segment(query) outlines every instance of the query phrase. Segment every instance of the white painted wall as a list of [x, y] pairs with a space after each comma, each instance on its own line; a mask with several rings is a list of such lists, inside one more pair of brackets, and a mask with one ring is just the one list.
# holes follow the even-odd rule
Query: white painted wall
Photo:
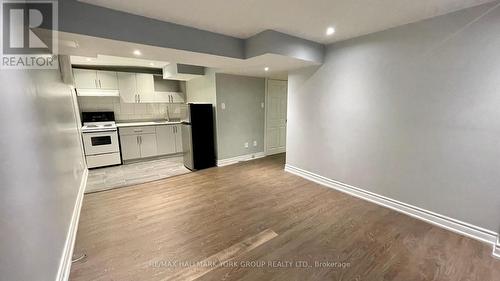
[[500, 58], [500, 7], [479, 18], [498, 2], [443, 16], [328, 46], [324, 66], [294, 72], [289, 77], [288, 131], [287, 138], [287, 164], [381, 195], [496, 232], [500, 226]]
[[169, 118], [181, 118], [181, 109], [184, 105], [180, 104], [158, 103], [125, 103], [118, 97], [83, 97], [79, 96], [78, 101], [79, 107], [81, 112], [104, 111], [114, 111], [116, 122], [127, 121], [152, 120], [167, 119], [167, 109]]
[[192, 79], [186, 82], [186, 98], [188, 103], [210, 103], [216, 106], [216, 82], [215, 77], [216, 73], [215, 69], [207, 68], [204, 76], [198, 78]]
[[0, 70], [0, 80], [2, 101], [0, 105], [0, 129], [1, 133], [0, 144], [0, 280], [55, 280], [62, 261], [71, 221], [85, 168], [81, 145], [81, 140], [75, 93], [66, 85], [61, 82], [60, 73], [55, 70], [22, 71], [12, 70]]

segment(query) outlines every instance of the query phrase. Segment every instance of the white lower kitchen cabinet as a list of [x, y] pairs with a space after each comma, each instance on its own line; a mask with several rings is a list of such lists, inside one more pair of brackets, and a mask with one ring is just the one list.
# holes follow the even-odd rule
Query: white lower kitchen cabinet
[[181, 125], [165, 125], [156, 127], [158, 148], [158, 155], [162, 155], [178, 153], [182, 152], [182, 144]]
[[160, 155], [171, 154], [176, 153], [176, 142], [175, 125], [167, 125], [163, 126], [156, 126], [156, 134], [158, 150], [158, 154]]
[[129, 160], [180, 153], [182, 152], [182, 143], [181, 126], [176, 124], [177, 125], [168, 125], [123, 127], [119, 129], [122, 158], [124, 161]]
[[141, 134], [143, 135], [139, 135], [140, 141], [141, 158], [153, 157], [158, 155], [157, 149], [157, 145], [156, 134]]
[[174, 125], [175, 127], [175, 152], [178, 153], [183, 152], [182, 142], [181, 125]]
[[119, 129], [120, 140], [122, 157], [123, 160], [129, 160], [143, 158], [158, 156], [156, 136], [156, 129], [152, 126], [146, 126], [144, 127], [127, 127]]
[[141, 150], [139, 142], [139, 136], [137, 135], [120, 135], [121, 152], [123, 161], [124, 160], [128, 160], [141, 158]]

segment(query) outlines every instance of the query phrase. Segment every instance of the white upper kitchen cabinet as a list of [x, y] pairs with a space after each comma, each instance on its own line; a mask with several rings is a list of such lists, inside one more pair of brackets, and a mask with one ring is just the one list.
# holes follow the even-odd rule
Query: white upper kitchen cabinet
[[97, 73], [95, 70], [79, 69], [73, 69], [74, 78], [75, 84], [75, 88], [78, 89], [96, 89], [98, 88], [97, 81]]
[[154, 89], [154, 83], [153, 76], [152, 74], [136, 73], [137, 88], [137, 92], [139, 96], [139, 102], [144, 103], [150, 103], [155, 102]]
[[156, 126], [156, 132], [158, 151], [158, 155], [163, 155], [176, 153], [176, 142], [175, 125], [164, 125], [160, 126]]
[[134, 73], [120, 72], [117, 73], [118, 79], [118, 83], [121, 101], [125, 103], [138, 103], [137, 89], [136, 74]]
[[155, 99], [154, 97], [155, 102], [164, 103], [185, 103], [185, 97], [183, 92], [182, 94], [181, 88], [180, 81], [165, 79], [161, 76], [154, 76], [154, 83]]
[[75, 83], [75, 87], [79, 96], [119, 96], [118, 85], [118, 80], [116, 72], [110, 71], [100, 71], [84, 69], [73, 69], [74, 79]]
[[118, 72], [118, 82], [120, 91], [120, 95], [122, 102], [127, 103], [151, 103], [155, 102], [153, 74], [134, 73]]
[[181, 92], [160, 92], [156, 91], [154, 94], [154, 102], [161, 103], [185, 103], [185, 97], [183, 93]]
[[119, 89], [118, 84], [118, 80], [117, 73], [112, 71], [97, 71], [97, 78], [98, 84], [101, 89], [112, 90], [117, 90]]

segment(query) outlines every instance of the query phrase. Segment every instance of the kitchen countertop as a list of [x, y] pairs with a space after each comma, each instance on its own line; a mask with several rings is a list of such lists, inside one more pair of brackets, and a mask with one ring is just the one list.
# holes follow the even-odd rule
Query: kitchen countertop
[[136, 121], [134, 122], [130, 121], [132, 122], [117, 122], [116, 125], [118, 127], [127, 127], [146, 126], [167, 125], [169, 125], [181, 124], [181, 121]]

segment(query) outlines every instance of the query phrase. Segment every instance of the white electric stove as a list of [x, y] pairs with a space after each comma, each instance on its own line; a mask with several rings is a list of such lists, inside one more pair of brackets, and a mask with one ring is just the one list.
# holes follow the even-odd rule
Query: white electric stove
[[114, 165], [118, 165], [122, 163], [121, 159], [117, 128], [114, 118], [114, 112], [82, 112], [82, 118], [83, 124], [82, 131], [82, 135], [84, 146], [86, 159], [88, 168], [95, 168]]

